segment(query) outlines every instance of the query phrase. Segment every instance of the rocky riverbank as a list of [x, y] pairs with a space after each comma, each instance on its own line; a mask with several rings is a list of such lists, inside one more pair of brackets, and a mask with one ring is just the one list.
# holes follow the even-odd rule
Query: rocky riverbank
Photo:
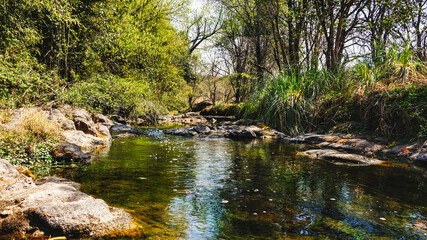
[[[135, 227], [131, 216], [123, 210], [110, 207], [102, 200], [94, 198], [79, 191], [78, 184], [64, 179], [54, 178], [45, 178], [38, 181], [20, 173], [7, 160], [0, 160], [0, 235], [11, 234], [15, 236], [23, 235], [37, 237], [43, 233], [55, 236], [65, 235], [71, 237], [98, 237], [107, 235], [113, 232], [127, 231]], [[386, 145], [381, 138], [365, 138], [349, 134], [333, 134], [311, 133], [296, 137], [291, 137], [268, 127], [257, 121], [247, 120], [230, 121], [230, 118], [214, 117], [207, 119], [197, 113], [187, 113], [176, 116], [166, 116], [161, 119], [162, 124], [180, 124], [188, 126], [164, 130], [164, 134], [197, 137], [221, 137], [254, 139], [258, 138], [267, 139], [275, 139], [282, 142], [307, 145], [309, 150], [297, 153], [297, 155], [323, 159], [342, 165], [357, 166], [382, 165], [387, 163], [382, 159], [393, 158], [409, 161], [427, 162], [427, 142], [421, 142], [403, 145]], [[62, 142], [56, 146], [52, 154], [56, 160], [68, 162], [72, 161], [87, 163], [92, 160], [92, 154], [102, 149], [108, 149], [114, 138], [130, 137], [139, 135], [143, 132], [133, 128], [124, 121], [113, 121], [107, 117], [100, 114], [91, 114], [85, 110], [68, 106], [62, 106], [57, 108], [49, 109], [36, 108], [30, 109], [18, 109], [11, 112], [8, 122], [0, 125], [0, 129], [6, 131], [21, 121], [23, 116], [30, 111], [39, 113], [48, 123], [60, 125]], [[226, 120], [218, 123], [216, 119]]]
[[2, 177], [0, 181], [0, 235], [5, 236], [22, 236], [39, 237], [43, 235], [48, 236], [66, 236], [71, 238], [86, 237], [101, 237], [115, 232], [126, 231], [136, 227], [130, 214], [121, 209], [108, 206], [103, 200], [94, 198], [77, 190], [80, 186], [76, 183], [64, 179], [56, 178], [46, 178], [36, 181], [29, 177], [19, 173], [8, 161], [0, 159], [0, 174]]
[[[79, 184], [64, 179], [56, 178], [47, 178], [36, 180], [17, 171], [13, 165], [6, 160], [0, 159], [0, 236], [19, 236], [40, 237], [44, 234], [46, 236], [65, 236], [73, 238], [86, 237], [100, 237], [117, 232], [128, 231], [136, 227], [130, 214], [121, 209], [110, 207], [103, 200], [94, 198], [79, 191]], [[51, 153], [57, 161], [72, 162], [70, 161], [88, 163], [92, 160], [92, 154], [100, 149], [108, 148], [111, 144], [113, 137], [134, 136], [142, 133], [124, 123], [116, 123], [101, 114], [91, 114], [85, 110], [68, 106], [62, 106], [58, 108], [49, 109], [37, 108], [16, 109], [10, 112], [8, 121], [0, 126], [3, 131], [7, 131], [23, 121], [23, 115], [35, 113], [40, 114], [40, 118], [48, 124], [58, 124], [60, 127], [61, 141]]]
[[[201, 119], [198, 123], [183, 127], [165, 130], [165, 134], [182, 136], [203, 137], [253, 138], [273, 138], [288, 143], [309, 145], [313, 149], [299, 153], [297, 155], [336, 161], [340, 164], [363, 166], [369, 165], [384, 164], [384, 161], [378, 159], [399, 159], [403, 161], [413, 161], [427, 163], [427, 141], [400, 145], [393, 144], [389, 145], [385, 144], [383, 139], [378, 137], [369, 140], [352, 134], [342, 134], [336, 133], [332, 134], [314, 133], [309, 133], [301, 136], [293, 137], [288, 136], [278, 131], [269, 128], [257, 121], [251, 120], [226, 121], [215, 124], [215, 122], [209, 122], [196, 113], [187, 114], [192, 118]], [[185, 120], [185, 115], [180, 115], [179, 121], [185, 123], [191, 123], [196, 122], [193, 120]], [[174, 119], [171, 116], [166, 119]]]

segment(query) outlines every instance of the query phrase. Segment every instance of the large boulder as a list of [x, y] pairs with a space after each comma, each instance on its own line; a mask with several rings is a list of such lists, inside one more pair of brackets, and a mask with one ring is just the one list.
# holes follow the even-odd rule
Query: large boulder
[[94, 135], [92, 136], [97, 136], [97, 132], [95, 124], [92, 120], [91, 116], [86, 110], [78, 108], [74, 108], [72, 111], [73, 119], [76, 129], [82, 131], [87, 134]]
[[7, 160], [0, 160], [0, 182], [4, 187], [0, 189], [0, 235], [7, 236], [7, 234], [23, 234], [42, 231], [47, 235], [56, 236], [65, 236], [74, 238], [85, 237], [100, 237], [113, 232], [128, 230], [134, 227], [132, 217], [122, 209], [110, 207], [102, 200], [94, 198], [77, 190], [78, 184], [63, 179], [55, 178], [48, 178], [35, 182], [30, 178], [19, 174]]
[[101, 114], [97, 113], [93, 115], [93, 119], [94, 123], [98, 124], [103, 125], [109, 128], [110, 127], [114, 125], [114, 123], [107, 117]]
[[82, 151], [87, 152], [92, 152], [97, 149], [96, 148], [104, 146], [109, 146], [112, 142], [107, 138], [96, 137], [88, 134], [86, 134], [82, 131], [77, 131], [67, 130], [69, 131], [64, 131], [63, 130], [62, 135], [64, 138], [65, 142], [71, 143], [76, 145], [80, 147]]
[[109, 140], [108, 141], [108, 142], [112, 142], [112, 138], [111, 134], [109, 130], [109, 127], [105, 125], [98, 124], [97, 123], [96, 128], [98, 132], [98, 136], [101, 138]]
[[52, 154], [55, 159], [60, 161], [64, 161], [68, 163], [73, 161], [86, 163], [90, 162], [91, 158], [90, 154], [86, 153], [83, 152], [80, 147], [75, 144], [66, 142], [59, 144], [53, 152]]
[[80, 192], [76, 188], [76, 184], [62, 179], [53, 178], [49, 179], [45, 179], [36, 183], [30, 178], [19, 174], [10, 163], [4, 160], [0, 160], [0, 174], [1, 178], [0, 182], [4, 187], [0, 189], [0, 202], [2, 202], [0, 209], [0, 233], [2, 234], [35, 232], [40, 230], [50, 235], [83, 236], [101, 236], [113, 231], [128, 229], [132, 226], [132, 219], [130, 215], [119, 209], [111, 208], [103, 201], [92, 197]]
[[51, 109], [49, 113], [49, 115], [48, 119], [54, 121], [58, 122], [63, 130], [76, 130], [76, 128], [74, 122], [71, 120], [66, 118], [64, 114], [58, 109]]
[[213, 105], [212, 101], [208, 100], [204, 100], [195, 104], [194, 105], [192, 108], [193, 111], [198, 112], [199, 112], [208, 107]]
[[228, 136], [234, 138], [257, 138], [257, 134], [249, 127], [240, 126], [238, 125], [234, 125], [233, 127], [228, 129]]

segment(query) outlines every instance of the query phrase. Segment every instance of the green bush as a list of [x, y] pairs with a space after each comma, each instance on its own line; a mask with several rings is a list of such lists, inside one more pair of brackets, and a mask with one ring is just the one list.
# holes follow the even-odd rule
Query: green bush
[[66, 103], [93, 111], [111, 115], [116, 114], [128, 117], [137, 117], [147, 115], [151, 118], [154, 114], [156, 116], [165, 112], [165, 107], [162, 106], [150, 100], [151, 92], [147, 83], [133, 79], [127, 79], [108, 74], [103, 75], [97, 75], [83, 82], [74, 85], [62, 94], [61, 99], [64, 103]]

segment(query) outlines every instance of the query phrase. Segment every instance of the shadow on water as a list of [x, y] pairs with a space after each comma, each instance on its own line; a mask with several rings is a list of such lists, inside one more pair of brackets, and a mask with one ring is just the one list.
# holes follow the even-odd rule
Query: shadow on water
[[236, 141], [224, 139], [183, 138], [166, 136], [159, 138], [142, 137], [116, 140], [109, 152], [90, 165], [72, 172], [71, 179], [81, 183], [83, 191], [105, 200], [112, 205], [128, 209], [143, 224], [146, 238], [199, 239], [260, 239], [309, 238], [328, 237], [334, 239], [365, 239], [380, 238], [427, 239], [427, 231], [421, 227], [427, 223], [427, 192], [425, 172], [412, 168], [375, 166], [365, 167], [352, 167], [336, 165], [326, 161], [297, 157], [295, 153], [301, 150], [298, 146], [258, 140], [250, 141]]

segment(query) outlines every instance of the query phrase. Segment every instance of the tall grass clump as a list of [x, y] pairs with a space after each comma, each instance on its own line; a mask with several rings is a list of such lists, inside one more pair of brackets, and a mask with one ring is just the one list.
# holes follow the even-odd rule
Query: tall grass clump
[[317, 112], [315, 107], [316, 101], [325, 95], [325, 93], [335, 94], [335, 92], [350, 92], [353, 86], [346, 76], [346, 73], [333, 74], [328, 71], [316, 71], [299, 72], [293, 71], [281, 73], [269, 79], [267, 79], [254, 96], [244, 105], [243, 109], [245, 117], [255, 118], [263, 121], [267, 124], [288, 134], [293, 135], [297, 135], [305, 132], [312, 124], [311, 120]]
[[[392, 47], [381, 53], [381, 61], [374, 62], [372, 58], [366, 58], [349, 68], [344, 68], [335, 72], [324, 70], [291, 71], [280, 73], [264, 82], [251, 98], [243, 106], [243, 116], [258, 119], [273, 127], [290, 135], [298, 135], [308, 131], [321, 129], [326, 130], [340, 123], [351, 122], [355, 121], [361, 123], [365, 130], [375, 132], [384, 136], [396, 138], [405, 133], [407, 138], [425, 138], [427, 111], [426, 92], [427, 78], [426, 63], [418, 60], [414, 55], [409, 47], [402, 48]], [[399, 131], [406, 128], [408, 131]]]
[[[358, 92], [361, 95], [375, 91], [389, 91], [396, 88], [405, 88], [414, 85], [423, 85], [427, 84], [427, 80], [426, 76], [427, 72], [427, 68], [426, 63], [417, 59], [409, 45], [400, 50], [398, 46], [391, 46], [390, 48], [380, 51], [379, 48], [376, 52], [381, 56], [375, 56], [368, 58], [364, 58], [354, 66], [351, 70], [356, 81], [359, 87]], [[379, 59], [382, 61], [375, 61], [372, 59]]]
[[6, 111], [2, 112], [0, 120], [0, 158], [4, 158], [16, 164], [52, 163], [53, 159], [50, 153], [61, 138], [60, 127], [58, 123], [54, 121], [48, 120], [46, 116], [35, 109], [19, 109], [13, 113]]

